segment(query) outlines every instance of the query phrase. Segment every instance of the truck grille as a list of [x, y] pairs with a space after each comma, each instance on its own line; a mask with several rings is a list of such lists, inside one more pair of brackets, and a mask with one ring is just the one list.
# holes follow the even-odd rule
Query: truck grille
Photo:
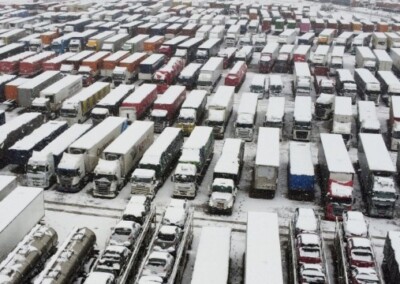
[[303, 140], [307, 140], [308, 136], [308, 131], [296, 131], [296, 139]]
[[315, 110], [316, 114], [316, 116], [320, 118], [324, 118], [325, 116], [325, 110], [320, 108], [316, 108]]
[[96, 183], [96, 187], [95, 192], [99, 194], [103, 194], [104, 195], [109, 193], [109, 186], [107, 184], [101, 183]]
[[245, 139], [251, 138], [250, 136], [250, 132], [249, 130], [239, 129], [237, 131], [237, 137]]
[[149, 194], [149, 189], [147, 187], [141, 186], [134, 186], [136, 187], [132, 188], [132, 193], [137, 194], [141, 194], [145, 195]]
[[67, 187], [71, 186], [72, 182], [72, 178], [68, 177], [63, 177], [65, 176], [61, 177], [60, 178], [60, 185], [63, 187]]

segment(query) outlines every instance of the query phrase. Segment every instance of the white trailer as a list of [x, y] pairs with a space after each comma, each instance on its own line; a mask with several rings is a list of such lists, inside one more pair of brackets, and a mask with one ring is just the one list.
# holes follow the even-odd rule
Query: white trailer
[[297, 36], [297, 31], [294, 29], [286, 29], [281, 33], [279, 34], [278, 43], [283, 45], [284, 44], [294, 44]]
[[373, 51], [377, 59], [377, 71], [391, 71], [392, 69], [393, 61], [389, 55], [386, 51], [387, 50], [379, 49], [374, 49]]
[[238, 25], [231, 25], [227, 31], [225, 38], [225, 42], [227, 47], [235, 47], [239, 39], [240, 35], [240, 26]]
[[385, 33], [381, 32], [375, 32], [373, 33], [372, 34], [372, 48], [377, 49], [386, 50], [387, 48], [387, 37]]
[[263, 125], [265, 127], [269, 127], [278, 128], [279, 130], [280, 135], [280, 139], [282, 139], [282, 133], [284, 124], [285, 106], [285, 97], [271, 97], [269, 100], [266, 114], [265, 115], [265, 119]]
[[328, 45], [318, 45], [318, 46], [313, 55], [312, 60], [313, 65], [324, 66], [326, 66], [328, 62], [328, 56], [330, 48], [330, 46]]
[[61, 158], [64, 151], [76, 140], [88, 131], [93, 126], [90, 124], [74, 124], [55, 139], [39, 152], [34, 151], [31, 157], [28, 161], [26, 169], [27, 173], [26, 172], [27, 184], [29, 186], [36, 187], [49, 188], [52, 184], [56, 182], [56, 168]]
[[371, 72], [375, 72], [376, 70], [377, 61], [376, 57], [369, 47], [365, 46], [361, 46], [356, 48], [356, 68], [365, 68], [371, 71]]
[[62, 104], [60, 112], [60, 116], [64, 119], [71, 125], [75, 123], [80, 123], [85, 121], [89, 117], [90, 111], [94, 108], [98, 101], [108, 94], [110, 91], [110, 84], [103, 82], [95, 82], [95, 83], [86, 88], [83, 89], [79, 92], [73, 96], [64, 101]]
[[350, 141], [352, 137], [351, 127], [352, 117], [352, 102], [350, 97], [335, 96], [334, 109], [332, 129], [332, 133], [342, 135], [345, 144], [348, 149]]
[[381, 89], [380, 83], [377, 79], [368, 69], [364, 68], [356, 68], [354, 74], [355, 81], [357, 85], [357, 90], [360, 97], [365, 100], [369, 100], [374, 101], [376, 105], [379, 105], [381, 97], [382, 90]]
[[345, 46], [334, 46], [331, 53], [329, 68], [330, 66], [330, 74], [335, 74], [337, 69], [342, 69], [343, 67], [343, 59], [345, 51]]
[[244, 266], [245, 274], [244, 284], [265, 284], [270, 283], [279, 284], [283, 284], [283, 277], [281, 253], [281, 248], [279, 230], [278, 216], [276, 213], [262, 212], [248, 212], [247, 219], [246, 244], [246, 248]]
[[122, 50], [131, 52], [132, 53], [139, 52], [143, 52], [144, 48], [144, 43], [149, 37], [149, 35], [145, 34], [140, 34], [126, 41], [122, 46]]
[[115, 138], [119, 136], [127, 124], [127, 120], [125, 118], [115, 117], [109, 117], [92, 129], [69, 146], [68, 151], [64, 153], [62, 158], [57, 168], [57, 177], [59, 186], [57, 188], [59, 191], [76, 192], [80, 190], [85, 185], [98, 162], [100, 155], [103, 151]]
[[126, 183], [135, 167], [145, 152], [153, 142], [154, 136], [154, 123], [149, 121], [136, 121], [130, 126], [104, 150], [94, 171], [93, 196], [98, 197], [103, 197], [114, 198]]
[[129, 39], [129, 34], [117, 34], [105, 40], [101, 48], [102, 51], [116, 52], [121, 49], [122, 45]]
[[232, 113], [234, 97], [235, 87], [231, 86], [220, 86], [212, 97], [208, 106], [208, 112], [206, 121], [206, 125], [213, 127], [213, 132], [216, 138], [223, 139], [226, 126]]
[[44, 200], [43, 189], [18, 186], [9, 195], [0, 202], [0, 213], [2, 217], [0, 220], [0, 262], [4, 259], [24, 237], [44, 216]]
[[215, 25], [211, 30], [209, 34], [209, 38], [212, 39], [212, 38], [221, 40], [224, 36], [225, 30], [223, 25]]
[[294, 88], [293, 92], [297, 97], [297, 95], [301, 95], [310, 96], [311, 91], [312, 79], [311, 73], [310, 71], [309, 64], [305, 62], [295, 62], [294, 69]]
[[378, 71], [376, 75], [376, 77], [380, 83], [381, 87], [381, 94], [382, 100], [386, 103], [387, 107], [391, 105], [391, 101], [394, 96], [400, 96], [400, 80], [396, 77], [392, 71]]
[[381, 133], [380, 124], [377, 116], [375, 104], [373, 102], [369, 101], [358, 101], [358, 106], [357, 123], [358, 133], [375, 133], [377, 134]]
[[217, 84], [222, 75], [223, 67], [223, 58], [217, 57], [211, 57], [203, 66], [200, 70], [200, 72], [197, 81], [197, 88], [201, 90], [205, 90], [210, 94], [213, 90], [214, 88]]
[[260, 127], [259, 131], [255, 164], [253, 174], [253, 184], [249, 194], [250, 197], [256, 197], [273, 198], [277, 189], [278, 184], [280, 161], [280, 145], [279, 128]]
[[238, 109], [236, 121], [234, 125], [235, 129], [235, 137], [243, 139], [246, 141], [251, 142], [253, 139], [257, 115], [258, 95], [257, 93], [248, 93], [246, 92], [242, 94]]
[[211, 25], [202, 25], [197, 31], [195, 35], [196, 38], [200, 38], [207, 39], [209, 36], [209, 34], [213, 26]]
[[294, 119], [293, 128], [293, 139], [301, 141], [310, 141], [311, 139], [312, 121], [311, 96], [296, 96], [295, 101], [294, 114], [293, 121]]
[[203, 227], [201, 234], [192, 276], [191, 284], [218, 283], [229, 283], [229, 277], [231, 238], [231, 228], [225, 227]]
[[0, 202], [12, 192], [13, 189], [17, 187], [17, 180], [15, 176], [1, 175], [0, 176]]
[[78, 75], [67, 75], [67, 76], [56, 82], [40, 92], [40, 98], [35, 98], [32, 102], [32, 111], [36, 111], [41, 113], [48, 118], [56, 116], [60, 109], [63, 101], [75, 94], [81, 90], [83, 86], [82, 81], [82, 76]]

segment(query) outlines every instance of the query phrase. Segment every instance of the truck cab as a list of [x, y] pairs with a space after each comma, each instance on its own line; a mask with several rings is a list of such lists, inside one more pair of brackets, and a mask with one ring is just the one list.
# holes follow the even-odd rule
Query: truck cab
[[83, 186], [87, 181], [85, 178], [86, 174], [85, 167], [85, 153], [76, 154], [64, 153], [63, 157], [58, 166], [56, 172], [57, 172], [58, 190], [62, 191], [67, 190], [73, 192], [78, 192]]
[[333, 113], [333, 107], [335, 95], [333, 94], [329, 94], [321, 93], [316, 100], [315, 105], [315, 115], [316, 119], [325, 120], [329, 120], [331, 117]]
[[188, 163], [179, 163], [176, 168], [173, 176], [174, 188], [174, 195], [178, 195], [177, 193], [188, 195], [188, 194], [194, 198], [196, 194], [198, 189], [197, 178], [197, 169], [196, 165]]
[[42, 50], [42, 42], [40, 38], [34, 38], [36, 39], [31, 39], [29, 43], [29, 50], [35, 52], [41, 52]]
[[136, 168], [132, 174], [131, 181], [130, 180], [131, 187], [131, 191], [132, 193], [136, 192], [140, 192], [144, 194], [146, 194], [152, 197], [154, 197], [156, 193], [156, 191], [158, 187], [155, 170], [152, 169]]
[[92, 119], [93, 125], [97, 125], [98, 124], [102, 121], [106, 119], [106, 118], [110, 116], [110, 113], [108, 109], [106, 108], [102, 108], [96, 107], [91, 111], [90, 118]]
[[26, 167], [26, 172], [28, 182], [28, 186], [40, 187], [47, 188], [51, 186], [56, 180], [56, 176], [54, 175], [55, 169], [54, 160], [53, 155], [49, 153], [48, 155], [42, 155], [38, 152], [33, 152], [32, 158], [31, 156]]
[[235, 185], [233, 180], [229, 179], [219, 178], [215, 178], [210, 189], [210, 197], [208, 205], [210, 213], [218, 212], [225, 213], [231, 215], [233, 210], [233, 207], [237, 193], [237, 188]]
[[94, 71], [88, 66], [80, 66], [77, 72], [77, 74], [82, 76], [83, 85], [85, 86], [89, 86], [90, 85], [96, 81], [96, 75]]
[[[120, 189], [121, 184], [118, 182], [121, 178], [121, 171], [120, 164], [116, 156], [117, 160], [110, 160], [100, 159], [94, 171], [93, 184], [93, 196], [110, 197], [115, 197]], [[101, 195], [96, 194], [97, 192], [101, 192]]]
[[37, 97], [32, 101], [31, 110], [31, 111], [36, 112], [42, 113], [47, 119], [51, 118], [55, 118], [55, 114], [52, 112], [50, 104], [50, 100], [49, 98], [41, 97]]

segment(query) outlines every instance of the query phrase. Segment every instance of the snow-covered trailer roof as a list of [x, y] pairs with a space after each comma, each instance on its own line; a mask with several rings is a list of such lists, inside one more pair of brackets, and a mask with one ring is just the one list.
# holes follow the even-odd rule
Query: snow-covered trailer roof
[[57, 75], [61, 73], [58, 71], [46, 71], [41, 74], [31, 79], [27, 82], [24, 84], [19, 86], [18, 88], [25, 89], [33, 89], [44, 82]]
[[279, 54], [292, 54], [294, 50], [295, 46], [296, 45], [288, 44], [284, 44], [279, 51]]
[[203, 25], [196, 31], [199, 32], [207, 32], [211, 30], [213, 26], [211, 25]]
[[129, 54], [129, 51], [120, 50], [112, 54], [103, 60], [106, 61], [111, 61], [111, 62], [120, 60], [122, 58], [126, 57], [127, 54]]
[[92, 55], [95, 54], [95, 51], [91, 50], [84, 50], [67, 59], [67, 62], [79, 62]]
[[381, 134], [359, 133], [359, 143], [361, 143], [363, 151], [365, 154], [368, 165], [368, 168], [372, 171], [382, 171], [394, 173], [395, 169], [392, 161]]
[[235, 87], [231, 86], [219, 86], [216, 92], [211, 99], [209, 104], [209, 108], [212, 107], [226, 107], [231, 100], [234, 94], [234, 91]]
[[145, 34], [140, 34], [126, 41], [125, 44], [135, 44], [145, 40], [149, 38], [149, 35]]
[[105, 40], [104, 43], [113, 43], [118, 42], [118, 41], [126, 38], [127, 40], [129, 37], [129, 35], [127, 34], [122, 33], [120, 34], [116, 34]]
[[309, 64], [305, 62], [295, 62], [295, 72], [296, 76], [303, 77], [310, 77], [311, 79], [311, 74], [309, 66]]
[[260, 127], [259, 129], [259, 133], [257, 145], [256, 159], [255, 164], [257, 166], [266, 166], [279, 167], [280, 163], [280, 134], [278, 128]]
[[217, 38], [213, 38], [209, 39], [202, 44], [200, 45], [198, 49], [200, 50], [205, 49], [210, 49], [216, 45], [220, 43], [221, 39]]
[[198, 38], [194, 37], [196, 38], [191, 38], [184, 42], [179, 45], [178, 44], [178, 48], [188, 48], [203, 41], [203, 38]]
[[236, 174], [239, 172], [240, 164], [240, 151], [242, 146], [243, 140], [239, 139], [231, 138], [227, 138], [224, 143], [223, 147], [222, 152], [216, 164], [214, 169], [214, 173], [229, 173]]
[[223, 60], [223, 58], [219, 57], [211, 57], [203, 66], [201, 69], [201, 71], [215, 71], [218, 66], [222, 66]]
[[359, 122], [361, 122], [368, 119], [369, 120], [373, 119], [375, 121], [379, 120], [378, 119], [376, 111], [375, 103], [372, 101], [358, 101], [358, 114]]
[[20, 115], [6, 123], [0, 126], [0, 142], [2, 143], [8, 135], [10, 133], [17, 129], [23, 125], [35, 119], [41, 115], [40, 113], [34, 112], [30, 112], [28, 113], [24, 113]]
[[172, 127], [168, 127], [164, 129], [164, 130], [154, 142], [147, 150], [144, 154], [140, 162], [140, 164], [157, 164], [160, 162], [160, 158], [161, 156], [166, 150], [173, 141], [174, 141], [181, 131], [181, 129]]
[[285, 98], [283, 97], [270, 97], [266, 114], [266, 121], [279, 121], [277, 122], [283, 121], [284, 114], [285, 108]]
[[103, 82], [96, 82], [94, 83], [88, 87], [83, 89], [78, 93], [64, 101], [63, 105], [73, 104], [78, 103], [85, 100], [89, 97], [91, 97], [91, 96], [99, 91], [109, 85], [109, 83]]
[[28, 150], [32, 149], [35, 145], [62, 127], [66, 127], [64, 126], [67, 125], [67, 121], [49, 121], [33, 131], [32, 133], [26, 136], [22, 139], [18, 141], [12, 146], [8, 149], [11, 150]]
[[61, 134], [44, 148], [39, 152], [33, 152], [32, 158], [40, 156], [44, 158], [49, 153], [57, 156], [64, 152], [68, 147], [72, 143], [80, 137], [89, 130], [92, 126], [92, 124], [75, 124]]
[[84, 135], [77, 140], [72, 144], [70, 145], [69, 149], [73, 148], [78, 149], [90, 149], [95, 146], [98, 142], [102, 140], [109, 135], [109, 132], [118, 127], [121, 127], [124, 122], [126, 122], [125, 118], [118, 117], [114, 117], [110, 116], [112, 117], [108, 117], [99, 124]]
[[[90, 38], [89, 40], [103, 40], [115, 34], [115, 31], [105, 31], [103, 32], [102, 32]], [[108, 23], [103, 24], [106, 25], [110, 23]]]
[[198, 109], [204, 100], [204, 99], [207, 95], [207, 92], [204, 90], [193, 90], [187, 97], [183, 104], [182, 105], [182, 109], [189, 108], [194, 109]]
[[96, 107], [101, 106], [112, 106], [114, 105], [123, 98], [126, 94], [130, 92], [134, 89], [134, 85], [130, 85], [122, 84], [120, 85], [114, 89], [113, 88], [109, 94], [108, 94], [96, 104]]
[[357, 46], [356, 51], [357, 52], [359, 52], [364, 59], [371, 59], [375, 60], [376, 58], [374, 54], [370, 48], [366, 46]]
[[186, 149], [200, 149], [206, 145], [210, 138], [213, 132], [213, 128], [212, 127], [202, 126], [196, 126], [192, 132], [189, 137], [185, 142], [182, 148], [183, 150]]
[[58, 93], [58, 92], [71, 84], [73, 84], [78, 81], [83, 79], [81, 75], [67, 75], [58, 81], [54, 83], [40, 92], [40, 96], [43, 97], [47, 96], [46, 95]]
[[265, 85], [266, 77], [267, 79], [266, 75], [260, 74], [255, 74], [252, 80], [251, 81], [251, 85], [259, 86], [263, 86]]
[[232, 74], [236, 75], [243, 66], [247, 64], [243, 61], [237, 61], [232, 68], [228, 73], [229, 74], [227, 75]]
[[327, 28], [323, 30], [322, 30], [320, 34], [318, 35], [321, 36], [332, 36], [330, 35], [334, 34], [335, 30], [333, 29]]
[[20, 61], [37, 54], [36, 52], [30, 51], [24, 51], [26, 52], [19, 53], [15, 55], [9, 57], [1, 60], [1, 62], [9, 62]]
[[316, 51], [315, 49], [314, 55], [327, 55], [329, 51], [330, 47], [329, 45], [318, 45]]
[[185, 77], [189, 77], [193, 76], [194, 73], [202, 67], [202, 64], [200, 63], [191, 63], [185, 67], [181, 72], [179, 76], [185, 78]]
[[359, 74], [360, 77], [365, 83], [370, 84], [379, 84], [379, 82], [376, 78], [368, 69], [362, 68], [359, 68], [355, 69], [355, 72]]
[[353, 76], [350, 71], [351, 70], [345, 69], [337, 69], [338, 76], [341, 82], [351, 82], [355, 83], [355, 81]]
[[239, 25], [233, 24], [235, 25], [232, 25], [228, 28], [227, 33], [227, 34], [232, 33], [239, 33], [240, 29], [240, 25]]
[[84, 62], [97, 62], [99, 59], [104, 58], [104, 57], [109, 55], [109, 52], [107, 51], [100, 51], [98, 52], [97, 52], [90, 56], [85, 59], [84, 58]]
[[305, 96], [296, 96], [295, 101], [294, 115], [294, 119], [297, 121], [310, 122], [312, 118], [311, 107], [311, 97]]
[[178, 36], [164, 42], [163, 45], [172, 45], [174, 46], [188, 39], [189, 37], [190, 36], [186, 36], [182, 35], [183, 36]]
[[146, 40], [145, 39], [145, 43], [154, 43], [164, 39], [164, 36], [156, 35], [152, 37]]
[[36, 62], [44, 59], [53, 55], [55, 55], [55, 52], [49, 51], [45, 51], [40, 53], [39, 53], [33, 56], [24, 59], [20, 62], [27, 63], [36, 63]]
[[288, 37], [294, 34], [296, 34], [296, 30], [294, 29], [287, 29], [285, 30], [279, 34], [279, 37]]
[[386, 40], [387, 38], [386, 34], [382, 32], [375, 32], [371, 35], [374, 37], [375, 37], [380, 40]]
[[[400, 91], [400, 80], [396, 77], [392, 71], [378, 71], [379, 76], [380, 76], [389, 88], [388, 92], [390, 89], [395, 88]], [[393, 95], [392, 98], [394, 97]]]
[[68, 59], [76, 55], [76, 53], [74, 52], [66, 52], [50, 59], [45, 62], [46, 64], [53, 63], [55, 64], [63, 62]]
[[345, 50], [345, 46], [334, 46], [332, 50], [331, 57], [343, 57]]
[[380, 63], [381, 62], [393, 62], [392, 58], [389, 55], [386, 51], [387, 50], [378, 49], [374, 49], [373, 52]]
[[336, 96], [335, 99], [334, 106], [335, 104], [334, 110], [334, 114], [337, 115], [351, 116], [352, 114], [352, 102], [350, 97]]
[[192, 276], [191, 284], [218, 283], [227, 283], [229, 276], [231, 236], [231, 228], [225, 227], [203, 227], [201, 234]]
[[290, 161], [290, 174], [295, 175], [299, 175], [314, 176], [314, 167], [312, 161], [312, 155], [311, 150], [310, 143], [299, 142], [295, 142], [291, 141], [289, 151]]
[[164, 60], [163, 59], [165, 55], [163, 54], [152, 54], [140, 63], [142, 65], [152, 65], [160, 60]]
[[124, 155], [131, 149], [133, 145], [137, 144], [143, 137], [144, 135], [149, 133], [153, 133], [154, 129], [154, 122], [150, 121], [139, 121], [137, 120], [130, 126], [120, 135], [105, 149], [103, 153], [115, 153], [119, 154]]
[[138, 60], [142, 58], [148, 54], [144, 52], [136, 52], [132, 54], [120, 61], [120, 64], [130, 64], [137, 61]]
[[149, 93], [151, 93], [157, 89], [157, 85], [155, 84], [144, 84], [140, 86], [135, 90], [135, 91], [124, 100], [123, 104], [135, 104], [139, 103], [143, 101], [143, 99], [147, 97]]
[[[253, 123], [255, 114], [256, 114], [257, 110], [258, 98], [258, 94], [256, 93], [252, 93], [246, 92], [244, 93], [243, 93], [240, 101], [237, 113], [238, 116], [236, 122], [241, 123]], [[248, 115], [248, 117], [246, 116], [242, 116], [244, 115]]]
[[185, 86], [173, 85], [172, 85], [165, 91], [163, 95], [157, 98], [154, 104], [173, 104], [177, 98], [181, 95], [182, 92], [185, 92], [186, 88]]
[[342, 137], [340, 134], [332, 134], [322, 133], [320, 134], [322, 149], [326, 160], [327, 166], [330, 172], [347, 173], [354, 173], [354, 169]]
[[294, 52], [294, 54], [305, 55], [310, 51], [311, 47], [312, 46], [306, 45], [299, 45]]
[[249, 284], [273, 283], [280, 284], [284, 283], [283, 277], [279, 228], [278, 217], [276, 213], [264, 212], [248, 212], [247, 224], [246, 241], [245, 274], [244, 283]]
[[276, 42], [273, 42], [269, 43], [262, 49], [261, 54], [265, 55], [266, 54], [271, 54], [275, 53], [278, 48], [279, 50], [279, 44]]

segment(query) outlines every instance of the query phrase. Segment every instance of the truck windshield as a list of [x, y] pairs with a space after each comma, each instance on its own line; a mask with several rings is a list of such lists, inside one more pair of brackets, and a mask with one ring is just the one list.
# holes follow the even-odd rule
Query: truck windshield
[[191, 182], [195, 182], [195, 176], [183, 175], [179, 174], [175, 174], [175, 176], [174, 177], [176, 182], [187, 183]]
[[311, 126], [311, 122], [307, 121], [295, 121], [295, 127], [304, 128], [310, 128]]
[[32, 105], [31, 110], [32, 112], [36, 112], [45, 113], [47, 110], [46, 106], [36, 106]]
[[212, 189], [213, 192], [217, 192], [232, 193], [233, 190], [232, 187], [222, 186], [214, 185]]
[[250, 88], [251, 92], [256, 93], [264, 93], [264, 86], [258, 85], [251, 85]]
[[99, 114], [91, 113], [91, 118], [97, 120], [103, 120], [108, 116], [105, 114]]
[[76, 109], [64, 109], [62, 108], [60, 112], [60, 115], [63, 117], [76, 117], [77, 113]]
[[283, 124], [281, 121], [266, 121], [265, 124], [266, 128], [267, 127], [282, 128]]
[[144, 183], [150, 183], [152, 182], [152, 178], [147, 177], [133, 176], [131, 182]]
[[282, 86], [280, 85], [270, 85], [270, 90], [275, 93], [280, 93], [282, 90]]
[[66, 169], [58, 168], [57, 170], [57, 174], [61, 176], [65, 176], [70, 177], [79, 176], [79, 169]]
[[194, 118], [184, 117], [178, 117], [178, 123], [192, 123], [194, 122]]
[[212, 82], [210, 81], [206, 81], [198, 80], [197, 83], [197, 85], [202, 86], [211, 86]]
[[107, 180], [111, 182], [112, 181], [116, 178], [115, 177], [114, 175], [100, 174], [96, 174], [94, 178], [96, 180], [106, 179]]
[[208, 122], [207, 120], [207, 126], [212, 126], [210, 127], [217, 126], [221, 126], [223, 125], [223, 121], [213, 121], [209, 120]]
[[253, 128], [254, 125], [252, 124], [240, 123], [236, 123], [236, 128], [251, 128], [249, 129]]
[[44, 165], [32, 165], [28, 164], [26, 169], [28, 173], [47, 172], [46, 171], [48, 170], [48, 167]]
[[380, 191], [374, 191], [374, 197], [381, 199], [389, 199], [393, 200], [397, 197], [396, 196], [394, 192]]

